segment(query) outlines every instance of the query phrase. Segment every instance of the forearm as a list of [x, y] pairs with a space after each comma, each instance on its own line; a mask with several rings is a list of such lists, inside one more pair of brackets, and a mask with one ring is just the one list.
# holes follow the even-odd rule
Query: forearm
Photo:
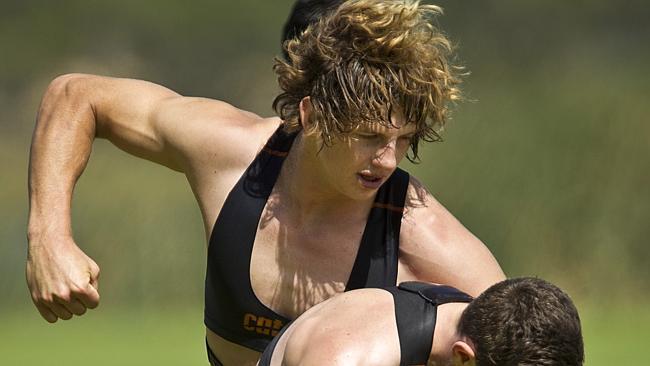
[[84, 93], [84, 77], [77, 75], [65, 75], [54, 80], [47, 89], [39, 109], [31, 147], [29, 170], [29, 212], [28, 235], [31, 245], [39, 245], [39, 241], [33, 242], [31, 240], [45, 233], [56, 235], [71, 235], [70, 210], [73, 189], [77, 180], [84, 170], [90, 155], [96, 129], [94, 112], [87, 93]]
[[96, 307], [99, 302], [98, 284], [99, 266], [79, 248], [73, 240], [71, 226], [71, 203], [73, 190], [88, 161], [95, 137], [105, 138], [130, 153], [176, 168], [175, 159], [165, 144], [168, 139], [160, 122], [167, 114], [160, 112], [165, 101], [174, 99], [177, 94], [163, 87], [143, 81], [75, 74], [59, 77], [52, 82], [45, 93], [39, 110], [31, 148], [29, 171], [29, 200], [30, 208], [28, 230], [29, 247], [26, 266], [26, 279], [35, 306], [48, 322], [54, 322], [58, 319], [69, 319], [73, 314], [82, 315], [86, 310]]

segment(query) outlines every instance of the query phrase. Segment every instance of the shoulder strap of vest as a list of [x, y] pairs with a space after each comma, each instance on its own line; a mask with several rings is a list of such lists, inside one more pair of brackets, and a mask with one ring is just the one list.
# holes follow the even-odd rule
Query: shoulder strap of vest
[[395, 286], [397, 278], [398, 257], [400, 229], [406, 193], [409, 182], [409, 174], [398, 168], [378, 191], [369, 215], [354, 265], [346, 287], [346, 291], [361, 288], [378, 288], [390, 286]]
[[456, 302], [472, 302], [472, 297], [452, 287], [412, 281], [414, 282], [405, 282], [396, 287], [384, 288], [393, 295], [395, 307], [396, 326], [398, 331], [401, 354], [401, 366], [426, 364], [429, 357], [433, 340], [437, 314], [437, 306], [447, 303]]
[[395, 310], [396, 324], [399, 338], [401, 357], [400, 366], [415, 365], [421, 365], [426, 364], [430, 354], [435, 326], [436, 322], [437, 310], [436, 306], [433, 306], [414, 293], [402, 290], [396, 287], [391, 287], [385, 289], [393, 295]]
[[436, 306], [453, 302], [467, 303], [472, 301], [473, 297], [451, 286], [433, 284], [414, 281], [402, 282], [398, 287], [401, 289], [418, 295], [431, 304]]

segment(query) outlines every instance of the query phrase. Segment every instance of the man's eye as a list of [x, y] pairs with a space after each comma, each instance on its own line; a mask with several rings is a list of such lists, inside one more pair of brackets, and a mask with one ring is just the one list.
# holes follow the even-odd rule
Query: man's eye
[[378, 138], [378, 135], [376, 134], [356, 134], [357, 137], [362, 139], [366, 139], [369, 140]]

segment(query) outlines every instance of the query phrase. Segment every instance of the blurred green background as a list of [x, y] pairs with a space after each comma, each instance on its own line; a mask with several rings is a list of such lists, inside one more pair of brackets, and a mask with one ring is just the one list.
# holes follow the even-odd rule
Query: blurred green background
[[[490, 247], [508, 275], [537, 275], [561, 285], [574, 299], [582, 315], [588, 365], [643, 364], [643, 349], [650, 341], [650, 251], [647, 246], [650, 235], [650, 79], [647, 68], [650, 63], [650, 7], [646, 2], [602, 0], [561, 2], [557, 1], [438, 1], [446, 13], [438, 21], [458, 46], [459, 59], [471, 73], [463, 86], [469, 102], [460, 103], [444, 135], [446, 142], [425, 146], [421, 165], [402, 164], [421, 179], [441, 202]], [[277, 89], [271, 66], [273, 57], [279, 54], [280, 31], [293, 2], [289, 0], [191, 1], [12, 1], [0, 0], [0, 294], [0, 365], [206, 365], [203, 346], [202, 305], [205, 241], [198, 208], [182, 175], [130, 157], [104, 141], [97, 141], [90, 163], [75, 192], [73, 225], [77, 242], [102, 267], [100, 308], [74, 320], [50, 325], [41, 319], [29, 300], [24, 278], [26, 243], [27, 194], [26, 185], [29, 144], [39, 100], [49, 81], [61, 73], [85, 72], [145, 79], [158, 82], [182, 93], [217, 98], [262, 115], [272, 115], [270, 105]]]

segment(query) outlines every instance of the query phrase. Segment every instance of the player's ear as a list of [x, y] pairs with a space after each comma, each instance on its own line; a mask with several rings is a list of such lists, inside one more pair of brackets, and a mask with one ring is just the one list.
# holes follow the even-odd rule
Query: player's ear
[[463, 341], [457, 341], [452, 345], [453, 365], [471, 366], [475, 366], [475, 356], [474, 349], [467, 343]]
[[313, 108], [312, 107], [311, 101], [309, 96], [306, 96], [300, 101], [299, 106], [300, 123], [304, 131], [308, 132], [312, 130], [313, 128], [311, 120]]

